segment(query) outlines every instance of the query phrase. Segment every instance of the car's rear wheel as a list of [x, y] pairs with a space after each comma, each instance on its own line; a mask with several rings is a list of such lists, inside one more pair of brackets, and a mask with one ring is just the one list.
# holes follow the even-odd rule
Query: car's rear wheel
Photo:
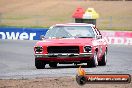
[[105, 66], [107, 62], [107, 53], [106, 51], [102, 57], [101, 61], [99, 61], [99, 66]]
[[96, 67], [98, 65], [98, 61], [97, 52], [95, 52], [93, 58], [87, 62], [87, 66], [90, 67]]
[[49, 66], [53, 68], [56, 68], [57, 67], [57, 63], [56, 62], [53, 62], [49, 63]]
[[45, 65], [44, 61], [39, 60], [35, 60], [35, 65], [37, 69], [44, 69], [46, 64]]

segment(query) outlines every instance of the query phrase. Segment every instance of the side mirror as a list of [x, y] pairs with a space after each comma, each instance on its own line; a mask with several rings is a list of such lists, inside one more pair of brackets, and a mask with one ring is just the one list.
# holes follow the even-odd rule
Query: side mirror
[[97, 35], [97, 39], [101, 39], [102, 37], [102, 35]]
[[41, 35], [40, 38], [40, 40], [44, 40], [45, 36], [44, 38], [44, 35]]

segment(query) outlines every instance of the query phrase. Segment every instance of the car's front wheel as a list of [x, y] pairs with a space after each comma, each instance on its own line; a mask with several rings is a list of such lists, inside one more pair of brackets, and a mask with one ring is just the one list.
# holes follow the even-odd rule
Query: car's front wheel
[[35, 65], [37, 69], [44, 69], [46, 64], [42, 61], [40, 60], [35, 60]]
[[96, 67], [98, 65], [98, 61], [97, 52], [95, 52], [93, 58], [87, 62], [87, 66], [90, 67]]
[[106, 51], [102, 57], [101, 61], [99, 61], [99, 66], [105, 66], [107, 62], [107, 53]]

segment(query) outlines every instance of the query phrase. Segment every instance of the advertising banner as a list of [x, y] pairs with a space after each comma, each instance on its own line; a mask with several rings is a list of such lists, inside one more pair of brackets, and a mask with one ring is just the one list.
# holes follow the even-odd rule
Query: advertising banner
[[40, 35], [45, 35], [45, 34], [48, 29], [44, 28], [22, 28], [8, 27], [0, 27], [0, 39], [5, 39], [20, 40], [39, 40], [40, 39]]
[[101, 32], [103, 36], [107, 41], [109, 44], [119, 44], [128, 45], [132, 45], [132, 32], [130, 31], [101, 31]]

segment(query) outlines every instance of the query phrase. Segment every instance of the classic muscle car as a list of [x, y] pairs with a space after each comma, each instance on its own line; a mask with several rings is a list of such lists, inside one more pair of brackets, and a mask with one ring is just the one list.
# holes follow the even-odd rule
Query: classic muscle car
[[58, 24], [51, 26], [42, 40], [38, 41], [34, 47], [35, 63], [35, 65], [37, 69], [41, 69], [45, 68], [45, 64], [49, 64], [50, 67], [57, 67], [57, 64], [62, 64], [75, 63], [73, 64], [87, 63], [87, 66], [90, 67], [97, 67], [95, 66], [99, 65], [103, 66], [106, 65], [107, 59], [106, 57], [108, 48], [107, 46], [107, 42], [103, 39], [101, 34], [99, 30], [93, 24], [79, 23], [69, 23], [65, 24]]

